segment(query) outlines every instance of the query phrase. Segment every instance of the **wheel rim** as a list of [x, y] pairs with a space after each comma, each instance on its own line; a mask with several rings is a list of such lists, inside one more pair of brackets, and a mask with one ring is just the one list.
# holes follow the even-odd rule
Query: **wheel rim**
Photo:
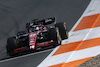
[[17, 43], [16, 39], [14, 39], [14, 40], [16, 47], [18, 46]]
[[57, 38], [58, 44], [61, 44], [61, 37], [59, 32], [59, 28], [57, 26]]
[[64, 24], [64, 29], [65, 27], [67, 38], [68, 36], [67, 27], [65, 21]]

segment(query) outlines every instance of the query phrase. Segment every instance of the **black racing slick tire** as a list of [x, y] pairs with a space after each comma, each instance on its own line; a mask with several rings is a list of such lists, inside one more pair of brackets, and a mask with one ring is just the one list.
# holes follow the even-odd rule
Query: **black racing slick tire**
[[15, 37], [11, 37], [7, 39], [7, 47], [6, 45], [7, 49], [7, 53], [11, 56], [14, 55], [13, 51], [15, 51], [13, 50], [17, 48], [17, 42]]
[[67, 39], [68, 39], [68, 34], [66, 22], [59, 22], [61, 23], [56, 23], [55, 26], [56, 27], [60, 28], [59, 29], [62, 40]]
[[52, 40], [57, 44], [52, 45], [54, 46], [61, 45], [61, 40], [62, 40], [59, 32], [59, 28], [57, 27], [55, 28], [51, 28], [49, 31], [49, 35], [51, 40]]

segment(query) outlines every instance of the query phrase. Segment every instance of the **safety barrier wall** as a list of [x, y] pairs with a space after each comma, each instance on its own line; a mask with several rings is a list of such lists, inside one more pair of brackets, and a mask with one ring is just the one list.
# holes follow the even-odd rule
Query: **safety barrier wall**
[[89, 5], [83, 14], [74, 26], [69, 33], [69, 38], [65, 40], [62, 41], [62, 45], [55, 48], [45, 60], [38, 65], [38, 67], [75, 67], [92, 58], [93, 57], [98, 55], [99, 53], [100, 55], [100, 6], [99, 8], [100, 4], [100, 0], [91, 0], [90, 4]]

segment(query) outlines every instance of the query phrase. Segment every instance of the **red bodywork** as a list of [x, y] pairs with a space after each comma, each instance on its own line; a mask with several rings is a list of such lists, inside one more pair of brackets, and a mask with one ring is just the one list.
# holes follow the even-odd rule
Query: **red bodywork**
[[37, 35], [42, 31], [37, 31], [35, 32], [29, 31], [29, 43], [30, 49], [35, 49], [36, 45], [35, 46]]
[[14, 50], [14, 53], [20, 52], [26, 50], [27, 49], [29, 49], [34, 50], [37, 46], [37, 48], [42, 46], [46, 46], [50, 44], [53, 44], [54, 42], [55, 41], [50, 41], [42, 43], [37, 43], [36, 45], [36, 39], [38, 34], [42, 31], [43, 31], [42, 27], [39, 31], [32, 32], [30, 29], [29, 34], [29, 47], [25, 47], [27, 46], [19, 48]]

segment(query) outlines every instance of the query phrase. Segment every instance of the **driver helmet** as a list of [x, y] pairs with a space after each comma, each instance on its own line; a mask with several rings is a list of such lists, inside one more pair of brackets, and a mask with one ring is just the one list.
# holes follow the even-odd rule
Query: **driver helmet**
[[34, 30], [39, 31], [39, 27], [35, 27], [37, 28]]

